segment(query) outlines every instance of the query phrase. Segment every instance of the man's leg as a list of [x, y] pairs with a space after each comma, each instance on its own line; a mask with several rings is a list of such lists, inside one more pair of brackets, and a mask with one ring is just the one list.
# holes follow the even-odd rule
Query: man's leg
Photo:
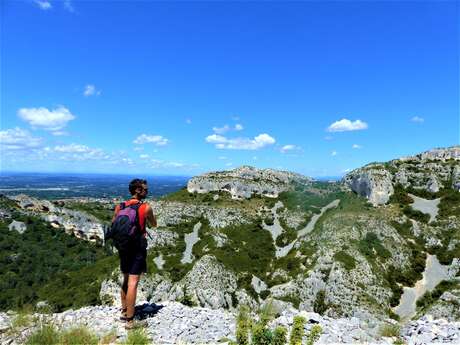
[[123, 283], [121, 289], [121, 301], [122, 309], [125, 310], [126, 310], [127, 306], [126, 300], [126, 296], [128, 288], [128, 284], [129, 274], [127, 273], [123, 273], [124, 279], [123, 278]]
[[140, 277], [140, 275], [135, 275], [129, 274], [128, 282], [128, 286], [126, 296], [127, 317], [133, 317], [135, 312], [135, 306], [137, 291], [138, 284]]

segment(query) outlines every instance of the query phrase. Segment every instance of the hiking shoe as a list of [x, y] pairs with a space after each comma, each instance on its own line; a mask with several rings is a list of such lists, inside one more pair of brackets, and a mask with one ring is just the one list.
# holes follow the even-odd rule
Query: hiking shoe
[[120, 319], [122, 322], [126, 322], [127, 320], [127, 308], [122, 309], [120, 310], [121, 312]]
[[128, 330], [136, 329], [145, 327], [146, 325], [147, 327], [147, 321], [145, 320], [135, 320], [132, 318], [127, 318], [125, 326], [125, 329]]

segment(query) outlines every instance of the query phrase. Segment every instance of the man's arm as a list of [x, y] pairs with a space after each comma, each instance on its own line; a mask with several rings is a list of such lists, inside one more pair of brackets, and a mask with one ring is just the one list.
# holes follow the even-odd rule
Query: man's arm
[[147, 204], [145, 211], [146, 213], [146, 220], [149, 226], [154, 228], [157, 227], [157, 222], [156, 217], [153, 213], [153, 211], [151, 207]]
[[112, 223], [115, 221], [117, 214], [119, 210], [119, 206], [120, 207], [118, 204], [115, 208], [114, 213], [112, 219]]

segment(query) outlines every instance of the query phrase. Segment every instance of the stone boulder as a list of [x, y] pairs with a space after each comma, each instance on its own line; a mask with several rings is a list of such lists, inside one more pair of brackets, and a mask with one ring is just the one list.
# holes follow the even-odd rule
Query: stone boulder
[[386, 170], [379, 166], [371, 167], [356, 169], [349, 173], [344, 177], [343, 182], [356, 193], [367, 198], [369, 202], [375, 206], [387, 203], [394, 191], [392, 181], [392, 175]]

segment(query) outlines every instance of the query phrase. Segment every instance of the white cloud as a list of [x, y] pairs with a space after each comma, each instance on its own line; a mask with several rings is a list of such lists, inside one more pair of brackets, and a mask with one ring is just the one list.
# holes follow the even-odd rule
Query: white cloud
[[138, 156], [142, 159], [146, 159], [150, 157], [148, 154], [142, 154]]
[[229, 162], [224, 165], [228, 166], [232, 166], [234, 164], [231, 162]]
[[229, 131], [235, 130], [233, 131], [240, 131], [244, 129], [244, 127], [240, 124], [236, 124], [233, 128], [227, 124], [226, 124], [222, 127], [214, 127], [212, 128], [215, 133], [219, 134], [223, 134]]
[[257, 156], [253, 156], [252, 159], [254, 160], [258, 160], [258, 157]]
[[54, 136], [65, 136], [69, 135], [68, 132], [64, 131], [53, 131], [51, 134]]
[[42, 107], [38, 108], [22, 108], [18, 110], [18, 116], [28, 123], [34, 128], [39, 128], [55, 132], [59, 131], [65, 127], [69, 121], [74, 120], [76, 117], [66, 108], [62, 106], [50, 111], [46, 108]]
[[347, 173], [351, 171], [353, 169], [348, 168], [343, 170], [342, 169], [341, 173]]
[[281, 153], [286, 153], [290, 151], [295, 151], [301, 149], [298, 146], [290, 144], [286, 145], [284, 145], [280, 150]]
[[139, 151], [143, 151], [144, 149], [144, 147], [134, 147], [134, 149], [133, 150], [138, 152]]
[[17, 127], [13, 129], [8, 129], [0, 132], [0, 146], [2, 150], [23, 150], [37, 148], [41, 146], [42, 142], [42, 138], [34, 137], [26, 130], [21, 129]]
[[226, 124], [222, 127], [214, 127], [212, 128], [215, 133], [219, 134], [223, 134], [230, 130], [231, 128]]
[[351, 121], [347, 119], [342, 119], [340, 120], [335, 122], [330, 125], [327, 129], [328, 132], [338, 132], [351, 131], [367, 129], [368, 127], [367, 123], [364, 122], [360, 120], [359, 119], [355, 121]]
[[68, 145], [56, 146], [54, 147], [54, 151], [58, 152], [69, 153], [79, 153], [90, 152], [91, 150], [88, 146], [84, 145], [76, 144], [73, 143]]
[[256, 150], [275, 143], [275, 139], [269, 135], [265, 133], [260, 134], [252, 139], [246, 138], [234, 138], [230, 139], [220, 135], [214, 134], [210, 135], [205, 139], [207, 143], [215, 144], [215, 147], [219, 149], [225, 149], [248, 150]]
[[184, 121], [188, 124], [191, 124], [192, 122], [193, 121], [189, 118], [188, 118]]
[[229, 159], [227, 157], [223, 156], [219, 156], [218, 159], [220, 160], [224, 160]]
[[333, 137], [328, 135], [329, 136], [325, 136], [324, 139], [329, 141], [333, 139]]
[[73, 13], [74, 11], [75, 13], [75, 10], [72, 2], [70, 1], [72, 0], [64, 0], [63, 5], [66, 10]]
[[34, 0], [34, 3], [38, 5], [42, 10], [48, 10], [52, 8], [52, 6], [50, 2], [45, 0]]
[[132, 143], [140, 145], [148, 143], [152, 143], [157, 146], [164, 146], [168, 144], [169, 140], [160, 135], [153, 135], [141, 134]]
[[415, 116], [411, 118], [411, 121], [414, 122], [418, 123], [422, 123], [424, 122], [424, 118], [422, 118], [418, 116]]
[[84, 91], [83, 90], [83, 95], [87, 97], [95, 95], [98, 96], [101, 94], [101, 91], [96, 89], [95, 85], [89, 84], [87, 86], [86, 84]]
[[362, 146], [357, 144], [353, 144], [352, 147], [354, 149], [361, 149], [362, 147]]
[[240, 119], [240, 117], [238, 116], [233, 116], [231, 117], [233, 121], [239, 121]]
[[338, 154], [337, 151], [332, 151], [331, 154], [331, 156], [336, 156]]

